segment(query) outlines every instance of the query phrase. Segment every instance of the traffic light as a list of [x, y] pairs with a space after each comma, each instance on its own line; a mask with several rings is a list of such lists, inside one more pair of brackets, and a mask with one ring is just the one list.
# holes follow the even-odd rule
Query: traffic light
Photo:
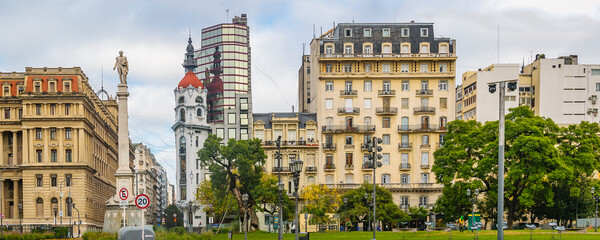
[[517, 87], [517, 82], [515, 81], [511, 81], [513, 82], [508, 82], [507, 88], [508, 86], [509, 91], [514, 91]]
[[488, 84], [489, 90], [489, 92], [493, 94], [494, 93], [496, 92], [496, 84]]

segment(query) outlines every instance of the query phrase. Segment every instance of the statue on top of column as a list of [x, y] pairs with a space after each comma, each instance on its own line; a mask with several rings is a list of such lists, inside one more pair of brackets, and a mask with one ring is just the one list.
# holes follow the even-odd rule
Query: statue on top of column
[[128, 70], [129, 70], [127, 57], [123, 56], [123, 51], [119, 51], [119, 55], [116, 59], [115, 65], [113, 68], [114, 71], [116, 68], [119, 74], [119, 77], [121, 84], [127, 84], [127, 78]]

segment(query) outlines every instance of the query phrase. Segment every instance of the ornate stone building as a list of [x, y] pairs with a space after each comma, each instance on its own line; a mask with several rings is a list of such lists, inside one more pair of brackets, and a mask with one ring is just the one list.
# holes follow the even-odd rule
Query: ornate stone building
[[79, 67], [69, 68], [35, 68], [27, 67], [25, 72], [0, 73], [0, 84], [2, 91], [0, 106], [2, 113], [0, 124], [0, 164], [2, 168], [0, 175], [1, 210], [5, 215], [4, 222], [14, 229], [19, 226], [20, 218], [25, 231], [37, 226], [46, 225], [67, 225], [81, 219], [81, 231], [96, 231], [101, 229], [104, 219], [105, 203], [115, 192], [115, 172], [117, 168], [117, 105], [115, 99], [102, 100], [95, 94], [88, 82], [88, 78]]

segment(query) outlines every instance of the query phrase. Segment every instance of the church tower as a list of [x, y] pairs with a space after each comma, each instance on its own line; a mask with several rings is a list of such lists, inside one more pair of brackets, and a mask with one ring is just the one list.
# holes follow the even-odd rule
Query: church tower
[[206, 214], [201, 210], [201, 206], [195, 204], [194, 201], [197, 187], [208, 175], [208, 170], [201, 167], [198, 159], [197, 152], [203, 145], [208, 136], [211, 132], [211, 129], [207, 122], [207, 108], [206, 101], [207, 91], [202, 83], [197, 77], [194, 70], [197, 66], [194, 56], [194, 49], [191, 36], [188, 41], [188, 44], [183, 65], [186, 71], [185, 75], [178, 85], [174, 92], [176, 104], [175, 109], [176, 122], [172, 127], [175, 134], [177, 170], [176, 177], [176, 191], [177, 195], [176, 204], [183, 214], [184, 227], [191, 228], [195, 231], [201, 231], [206, 229], [207, 219]]

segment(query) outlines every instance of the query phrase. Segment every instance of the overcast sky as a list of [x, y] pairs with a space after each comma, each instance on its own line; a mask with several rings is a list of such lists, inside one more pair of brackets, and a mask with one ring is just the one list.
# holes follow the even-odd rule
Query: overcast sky
[[[174, 134], [170, 128], [174, 122], [174, 89], [185, 73], [182, 65], [190, 28], [196, 49], [200, 49], [200, 34], [202, 28], [229, 21], [234, 15], [247, 14], [250, 28], [250, 42], [252, 49], [252, 83], [254, 112], [291, 111], [291, 105], [297, 105], [297, 72], [300, 66], [303, 43], [309, 43], [313, 35], [313, 23], [317, 36], [330, 29], [334, 22], [433, 22], [435, 35], [457, 39], [457, 75], [499, 62], [514, 63], [529, 62], [532, 55], [543, 53], [552, 58], [561, 55], [578, 54], [580, 63], [600, 65], [600, 3], [596, 1], [565, 0], [435, 1], [364, 0], [360, 1], [309, 0], [295, 1], [273, 0], [251, 1], [104, 1], [16, 1], [0, 0], [0, 72], [24, 71], [26, 67], [82, 67], [96, 91], [100, 88], [104, 71], [104, 87], [113, 95], [119, 78], [112, 67], [119, 50], [123, 50], [130, 63], [128, 82], [130, 86], [130, 136], [134, 142], [142, 142], [150, 147], [160, 163], [167, 169], [171, 183], [175, 183], [175, 167]], [[498, 55], [498, 28], [500, 42]]]

